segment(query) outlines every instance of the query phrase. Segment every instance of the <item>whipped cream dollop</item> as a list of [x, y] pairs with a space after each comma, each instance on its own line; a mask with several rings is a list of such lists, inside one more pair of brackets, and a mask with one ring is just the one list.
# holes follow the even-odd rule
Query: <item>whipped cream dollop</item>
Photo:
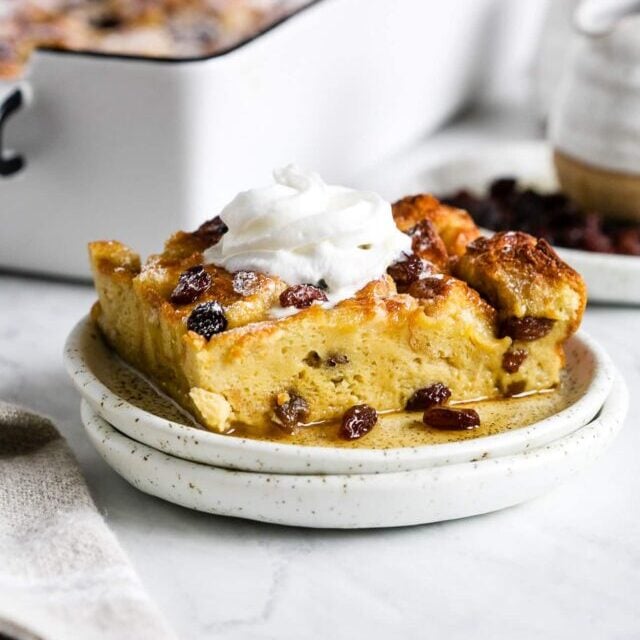
[[323, 284], [330, 305], [349, 297], [368, 283], [382, 276], [389, 265], [411, 251], [411, 238], [396, 228], [389, 203], [375, 193], [326, 184], [318, 174], [301, 170], [293, 164], [273, 172], [275, 183], [269, 186], [241, 192], [222, 210], [220, 216], [229, 228], [219, 243], [204, 252], [205, 261], [223, 267], [229, 271], [250, 270], [278, 276], [289, 284]]

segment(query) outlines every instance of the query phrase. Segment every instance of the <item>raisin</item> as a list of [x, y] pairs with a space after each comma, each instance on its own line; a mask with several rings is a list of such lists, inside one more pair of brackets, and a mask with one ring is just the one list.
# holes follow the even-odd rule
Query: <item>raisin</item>
[[276, 403], [274, 411], [276, 419], [276, 424], [288, 433], [293, 433], [296, 427], [304, 423], [308, 419], [309, 411], [309, 407], [307, 402], [303, 397], [293, 393], [289, 393], [287, 399], [280, 404]]
[[509, 177], [495, 179], [489, 186], [489, 193], [491, 197], [500, 199], [509, 197], [515, 192], [517, 185], [516, 179]]
[[447, 289], [447, 283], [444, 278], [434, 277], [426, 277], [411, 284], [408, 290], [408, 292], [412, 297], [423, 299], [432, 299], [445, 294]]
[[487, 237], [481, 236], [470, 242], [467, 246], [467, 251], [470, 253], [480, 253], [486, 251], [489, 243]]
[[406, 406], [406, 410], [411, 411], [427, 410], [434, 406], [443, 404], [447, 402], [451, 396], [451, 390], [439, 381], [427, 387], [419, 389], [413, 393], [407, 402]]
[[438, 234], [434, 225], [431, 221], [426, 219], [420, 221], [411, 229], [408, 232], [412, 239], [412, 250], [414, 254], [423, 259], [431, 262], [441, 268], [446, 268], [448, 263], [448, 256], [446, 248], [443, 241]]
[[522, 349], [518, 349], [514, 350], [510, 350], [504, 353], [502, 360], [502, 369], [508, 373], [516, 373], [528, 355], [527, 351]]
[[505, 392], [505, 396], [509, 397], [518, 395], [522, 393], [526, 390], [526, 382], [522, 380], [515, 381], [510, 383]]
[[312, 368], [319, 368], [322, 363], [322, 359], [319, 354], [315, 351], [310, 351], [307, 355], [303, 360], [305, 364]]
[[197, 265], [187, 270], [181, 274], [177, 284], [170, 296], [171, 302], [178, 305], [183, 305], [191, 303], [195, 301], [209, 289], [212, 283], [212, 279], [209, 273], [205, 269], [203, 265]]
[[218, 243], [224, 234], [228, 231], [228, 227], [222, 220], [219, 215], [201, 224], [192, 234], [204, 241], [208, 248]]
[[406, 292], [410, 285], [431, 272], [429, 265], [423, 260], [415, 254], [411, 254], [403, 260], [394, 263], [387, 268], [387, 273], [395, 281], [398, 291], [403, 293]]
[[499, 337], [502, 338], [508, 336], [514, 340], [529, 341], [533, 341], [541, 338], [547, 335], [552, 329], [556, 320], [541, 317], [526, 316], [521, 318], [511, 317], [506, 319], [501, 322], [499, 330]]
[[472, 409], [454, 409], [435, 407], [424, 412], [423, 421], [426, 425], [437, 429], [448, 430], [470, 430], [476, 428], [480, 425], [480, 419], [478, 413]]
[[594, 213], [589, 213], [584, 218], [584, 224], [582, 242], [582, 247], [588, 251], [609, 253], [613, 251], [613, 244], [612, 240], [604, 231], [602, 225], [602, 216]]
[[350, 359], [344, 354], [334, 354], [329, 356], [327, 360], [327, 365], [330, 367], [336, 367], [337, 365], [348, 364]]
[[280, 303], [282, 307], [294, 307], [300, 309], [310, 307], [314, 301], [327, 301], [327, 296], [323, 291], [314, 285], [306, 284], [294, 285], [284, 290], [280, 295]]
[[378, 415], [375, 409], [365, 404], [353, 406], [346, 411], [343, 416], [340, 431], [340, 435], [343, 439], [350, 440], [358, 439], [364, 436], [374, 427], [378, 420]]
[[244, 296], [248, 296], [255, 292], [258, 285], [258, 276], [255, 272], [249, 271], [239, 271], [234, 274], [232, 285], [234, 293]]
[[196, 333], [208, 340], [214, 335], [224, 331], [228, 325], [222, 306], [217, 301], [211, 301], [200, 304], [194, 308], [187, 320], [187, 329]]
[[114, 14], [105, 14], [90, 20], [90, 25], [96, 29], [105, 30], [111, 30], [116, 29], [123, 24], [122, 19], [118, 15]]
[[626, 229], [618, 232], [616, 239], [616, 251], [622, 254], [640, 256], [640, 229]]

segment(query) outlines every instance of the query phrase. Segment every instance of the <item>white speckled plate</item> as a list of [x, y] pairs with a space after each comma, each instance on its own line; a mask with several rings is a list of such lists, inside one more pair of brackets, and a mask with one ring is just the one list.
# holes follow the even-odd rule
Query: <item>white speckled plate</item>
[[[558, 188], [552, 161], [552, 154], [549, 145], [542, 141], [502, 143], [491, 146], [481, 145], [472, 151], [453, 155], [428, 168], [417, 171], [397, 187], [404, 193], [426, 191], [441, 195], [454, 192], [462, 188], [478, 193], [484, 193], [490, 181], [501, 176], [513, 176], [540, 189], [550, 191]], [[571, 249], [557, 248], [557, 253], [582, 275], [587, 282], [589, 301], [640, 305], [640, 257], [597, 253]]]
[[84, 318], [69, 336], [65, 350], [65, 360], [68, 371], [81, 394], [98, 413], [120, 431], [137, 441], [177, 457], [225, 468], [272, 473], [385, 473], [472, 461], [489, 456], [494, 457], [512, 454], [542, 445], [564, 436], [589, 422], [598, 412], [609, 393], [614, 375], [614, 368], [609, 358], [593, 340], [582, 333], [572, 338], [567, 345], [567, 368], [564, 382], [571, 393], [572, 405], [550, 417], [525, 427], [515, 423], [511, 430], [498, 434], [442, 444], [387, 449], [320, 447], [254, 440], [213, 433], [199, 427], [178, 411], [173, 403], [157, 392], [119, 359], [105, 344], [92, 322]]
[[360, 528], [414, 525], [464, 517], [502, 509], [540, 496], [580, 471], [603, 453], [622, 426], [628, 403], [627, 389], [619, 376], [597, 418], [570, 434], [551, 443], [513, 455], [394, 473], [341, 475], [287, 475], [234, 471], [196, 463], [177, 458], [132, 440], [115, 429], [83, 402], [82, 417], [89, 437], [106, 462], [127, 481], [142, 491], [177, 504], [204, 512], [288, 525], [323, 528]]

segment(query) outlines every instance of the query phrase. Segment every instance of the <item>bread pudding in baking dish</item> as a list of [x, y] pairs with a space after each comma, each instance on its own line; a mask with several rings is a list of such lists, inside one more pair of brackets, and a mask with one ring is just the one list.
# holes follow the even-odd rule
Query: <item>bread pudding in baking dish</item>
[[240, 193], [219, 215], [192, 232], [177, 232], [167, 242], [163, 252], [142, 263], [138, 255], [118, 241], [103, 241], [90, 244], [90, 258], [99, 299], [91, 313], [114, 350], [214, 432], [231, 432], [239, 425], [257, 436], [275, 428], [290, 433], [311, 424], [339, 420], [344, 438], [360, 438], [375, 424], [378, 413], [404, 410], [425, 411], [424, 422], [437, 428], [468, 429], [478, 425], [474, 410], [455, 410], [455, 403], [547, 390], [558, 384], [564, 361], [563, 343], [578, 329], [587, 297], [581, 277], [560, 259], [546, 242], [520, 232], [505, 232], [483, 238], [469, 215], [428, 195], [409, 196], [391, 206], [375, 194], [325, 185], [317, 176], [289, 167], [276, 173], [276, 185]]
[[174, 59], [197, 58], [213, 55], [230, 49], [264, 30], [307, 4], [306, 0], [47, 0], [4, 0], [0, 4], [0, 78], [14, 78], [20, 75], [31, 51], [39, 46], [63, 50]]

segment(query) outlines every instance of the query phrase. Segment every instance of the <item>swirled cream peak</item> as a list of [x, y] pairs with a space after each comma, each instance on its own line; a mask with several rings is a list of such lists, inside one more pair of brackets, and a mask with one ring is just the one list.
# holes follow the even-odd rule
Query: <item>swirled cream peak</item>
[[394, 222], [390, 204], [375, 193], [328, 185], [316, 173], [303, 171], [292, 164], [274, 172], [275, 183], [269, 186], [241, 192], [219, 214], [229, 229], [220, 242], [205, 252], [205, 261], [225, 268], [229, 271], [250, 270], [278, 276], [289, 284], [316, 284], [322, 281], [327, 287], [326, 293], [330, 303], [350, 297], [369, 282], [383, 276], [387, 266], [411, 250], [411, 238], [398, 230]]

